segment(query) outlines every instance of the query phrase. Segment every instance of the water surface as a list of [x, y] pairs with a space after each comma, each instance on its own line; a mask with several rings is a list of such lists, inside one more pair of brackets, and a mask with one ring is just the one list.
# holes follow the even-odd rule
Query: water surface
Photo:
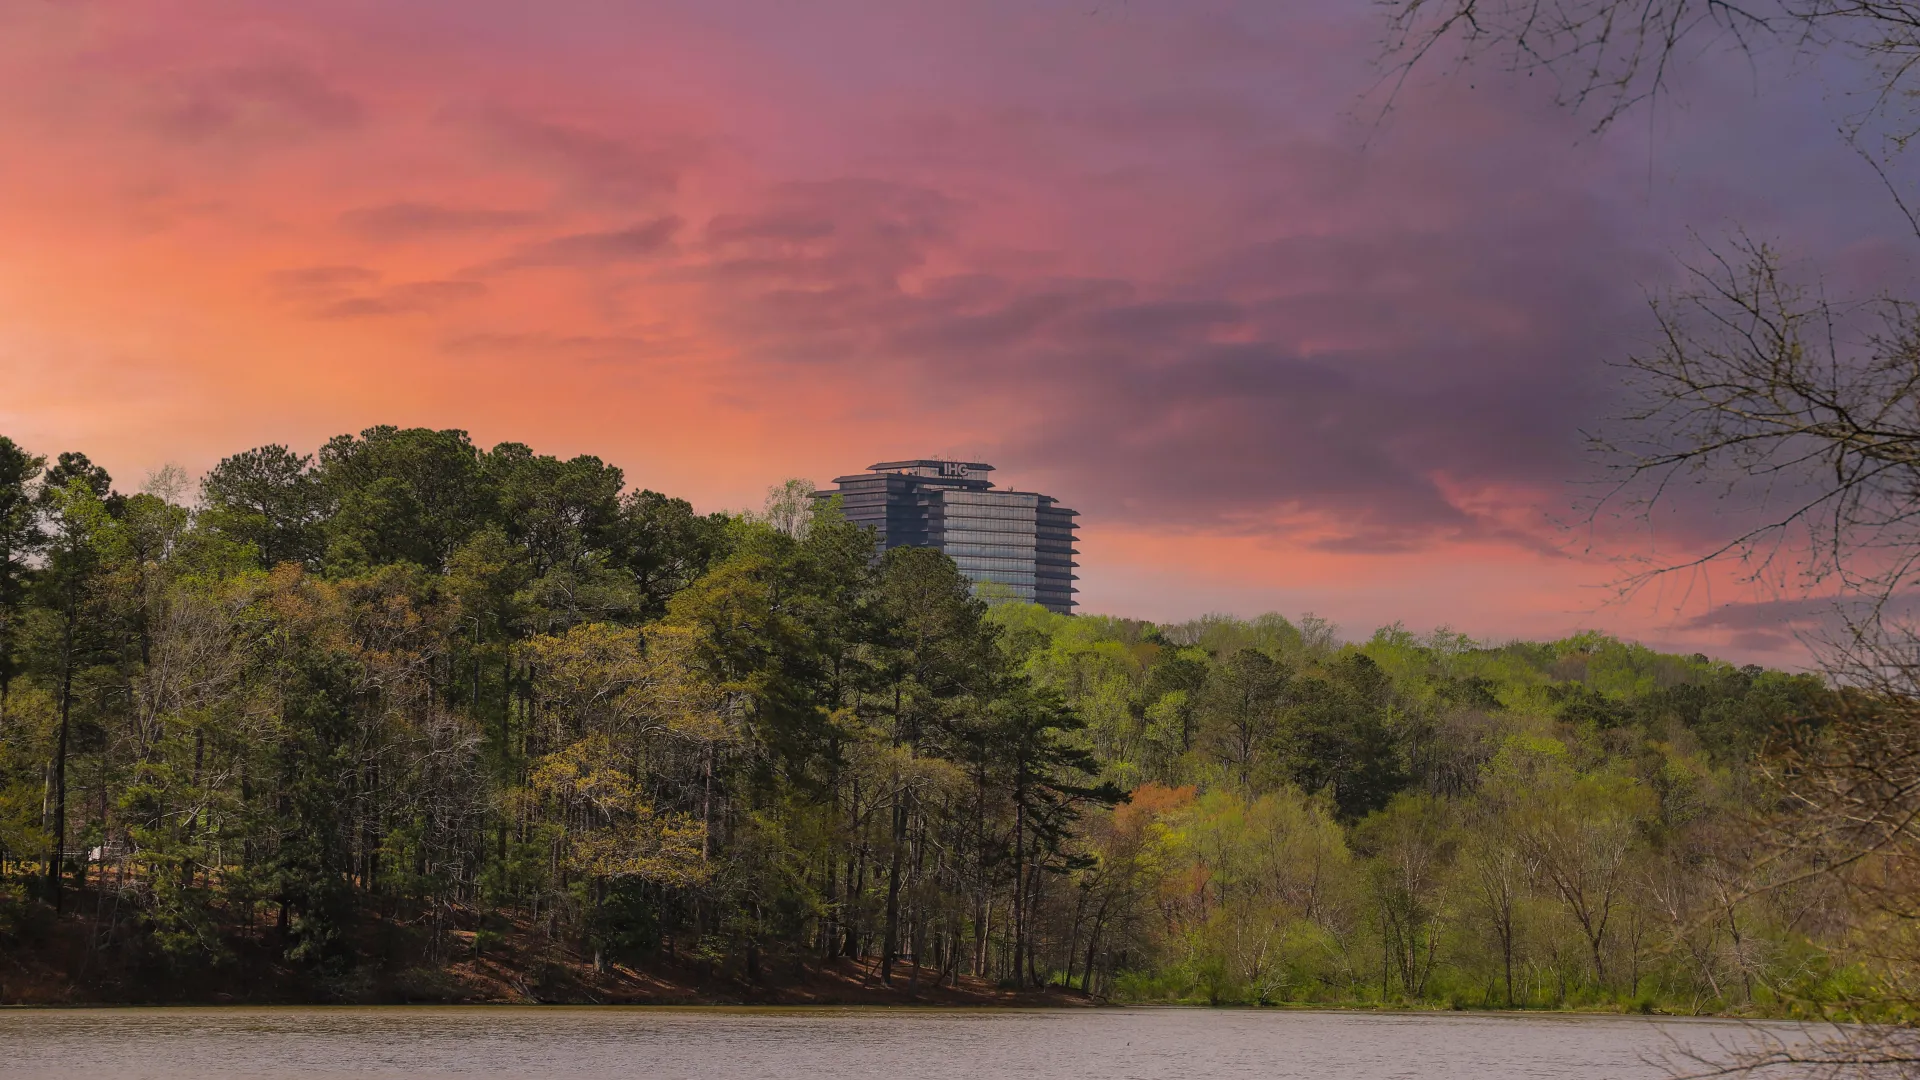
[[1723, 1022], [1661, 1022], [1636, 1018], [1171, 1009], [1042, 1010], [546, 1008], [385, 1008], [21, 1010], [0, 1013], [0, 1075], [68, 1080], [321, 1080], [404, 1076], [421, 1080], [817, 1080], [1255, 1080], [1652, 1080], [1672, 1074], [1660, 1061], [1681, 1047], [1706, 1052], [1749, 1040], [1749, 1029]]

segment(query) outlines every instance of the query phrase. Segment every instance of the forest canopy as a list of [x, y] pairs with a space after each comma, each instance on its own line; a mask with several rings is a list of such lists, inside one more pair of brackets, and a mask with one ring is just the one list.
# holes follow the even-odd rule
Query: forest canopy
[[878, 981], [911, 987], [972, 979], [1130, 1000], [1380, 1002], [1782, 1011], [1849, 999], [1874, 974], [1851, 954], [1830, 882], [1762, 878], [1752, 823], [1775, 805], [1756, 763], [1775, 739], [1832, 713], [1839, 694], [1817, 678], [1656, 652], [1599, 634], [1499, 644], [1390, 626], [1349, 642], [1324, 618], [1210, 616], [1179, 624], [1060, 614], [974, 587], [936, 550], [876, 548], [830, 504], [802, 513], [785, 485], [767, 514], [701, 514], [590, 455], [560, 460], [513, 442], [481, 450], [462, 432], [380, 427], [331, 440], [313, 456], [270, 445], [224, 458], [197, 485], [166, 469], [131, 494], [81, 452], [45, 458], [0, 437], [0, 945], [84, 924], [86, 948], [152, 980], [223, 969], [264, 948], [326, 989], [393, 967], [425, 971], [483, 951], [509, 926], [602, 969], [690, 957], [749, 982], [843, 957], [871, 960]]

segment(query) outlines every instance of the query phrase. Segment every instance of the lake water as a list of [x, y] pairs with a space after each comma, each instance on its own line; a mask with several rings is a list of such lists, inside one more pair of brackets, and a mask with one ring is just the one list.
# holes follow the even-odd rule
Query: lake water
[[548, 1008], [444, 1008], [15, 1010], [0, 1012], [0, 1076], [79, 1080], [272, 1080], [404, 1077], [426, 1080], [734, 1080], [982, 1080], [987, 1077], [1032, 1080], [1558, 1080], [1651, 1080], [1672, 1074], [1659, 1060], [1682, 1047], [1704, 1052], [1752, 1039], [1751, 1030], [1731, 1023], [1630, 1018], [1172, 1009], [1031, 1010]]

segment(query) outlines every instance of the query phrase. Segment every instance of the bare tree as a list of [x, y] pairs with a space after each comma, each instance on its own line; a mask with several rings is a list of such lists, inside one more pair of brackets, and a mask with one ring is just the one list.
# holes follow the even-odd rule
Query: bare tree
[[1861, 1025], [1824, 1031], [1807, 1025], [1798, 1029], [1799, 1038], [1790, 1038], [1780, 1031], [1748, 1028], [1748, 1046], [1731, 1053], [1692, 1051], [1675, 1054], [1670, 1063], [1678, 1080], [1706, 1080], [1721, 1077], [1763, 1078], [1790, 1077], [1796, 1080], [1874, 1080], [1920, 1076], [1920, 1031], [1894, 1025]]
[[1684, 66], [1716, 51], [1734, 51], [1754, 57], [1773, 49], [1789, 55], [1848, 54], [1873, 66], [1875, 95], [1849, 123], [1856, 132], [1881, 119], [1895, 123], [1889, 134], [1900, 147], [1915, 133], [1909, 113], [1916, 62], [1920, 62], [1920, 4], [1910, 0], [1381, 0], [1388, 14], [1389, 87], [1397, 91], [1413, 68], [1451, 57], [1456, 63], [1486, 55], [1516, 71], [1547, 74], [1557, 82], [1560, 102], [1593, 116], [1595, 130], [1602, 130], [1631, 110], [1663, 96]]
[[[1920, 563], [1920, 304], [1886, 295], [1839, 301], [1790, 272], [1777, 250], [1739, 234], [1690, 267], [1685, 285], [1652, 305], [1659, 330], [1652, 346], [1618, 362], [1632, 404], [1592, 442], [1615, 474], [1593, 515], [1625, 505], [1649, 519], [1664, 511], [1695, 515], [1696, 535], [1716, 536], [1673, 555], [1650, 555], [1623, 581], [1628, 590], [1673, 573], [1732, 562], [1748, 580], [1797, 593], [1837, 597], [1838, 627], [1811, 642], [1845, 706], [1797, 726], [1764, 765], [1778, 811], [1760, 824], [1753, 860], [1738, 877], [1746, 894], [1780, 894], [1812, 884], [1847, 896], [1827, 909], [1850, 922], [1857, 956], [1880, 980], [1866, 1005], [1911, 1017], [1920, 989], [1920, 638], [1906, 617]], [[1451, 51], [1458, 62], [1480, 57], [1557, 80], [1560, 102], [1590, 115], [1596, 131], [1666, 93], [1682, 66], [1718, 49], [1747, 55], [1846, 55], [1867, 67], [1875, 95], [1843, 122], [1840, 134], [1878, 176], [1917, 237], [1920, 221], [1885, 166], [1917, 132], [1912, 80], [1920, 57], [1920, 2], [1898, 0], [1385, 0], [1396, 92], [1410, 71]], [[1896, 1023], [1808, 1030], [1796, 1041], [1768, 1034], [1747, 1049], [1691, 1058], [1691, 1076], [1920, 1077], [1920, 1030]], [[1710, 519], [1676, 494], [1704, 488], [1717, 496]], [[1733, 916], [1742, 890], [1722, 887], [1707, 907]]]
[[1619, 362], [1633, 403], [1596, 445], [1617, 473], [1608, 498], [1625, 500], [1642, 512], [1652, 512], [1679, 487], [1706, 484], [1721, 498], [1716, 520], [1742, 522], [1731, 535], [1682, 560], [1650, 563], [1644, 573], [1662, 573], [1734, 557], [1756, 578], [1805, 587], [1830, 583], [1882, 607], [1914, 573], [1920, 554], [1920, 307], [1885, 297], [1842, 305], [1788, 278], [1775, 251], [1742, 237], [1732, 251], [1691, 270], [1691, 286], [1653, 304], [1659, 328], [1656, 346]]
[[191, 484], [190, 478], [182, 466], [169, 462], [157, 469], [149, 472], [142, 486], [143, 493], [152, 495], [171, 505], [180, 505]]
[[[1870, 639], [1878, 637], [1887, 602], [1911, 575], [1920, 546], [1920, 311], [1914, 303], [1883, 296], [1842, 301], [1788, 273], [1779, 252], [1742, 234], [1711, 244], [1680, 290], [1654, 303], [1659, 343], [1619, 364], [1636, 402], [1594, 441], [1619, 479], [1598, 510], [1625, 500], [1651, 515], [1680, 482], [1702, 481], [1720, 488], [1719, 522], [1739, 524], [1724, 541], [1679, 559], [1652, 559], [1628, 584], [1730, 558], [1771, 584], [1806, 587], [1830, 585], [1865, 602], [1848, 622]], [[1563, 105], [1588, 113], [1598, 130], [1665, 93], [1683, 68], [1721, 50], [1749, 57], [1845, 57], [1866, 70], [1873, 93], [1865, 105], [1843, 121], [1840, 133], [1878, 177], [1918, 238], [1920, 220], [1886, 166], [1920, 128], [1913, 81], [1920, 58], [1920, 0], [1380, 0], [1387, 15], [1386, 55], [1396, 92], [1411, 71], [1437, 62], [1485, 60], [1554, 80]], [[1864, 659], [1856, 642], [1848, 641], [1848, 667]], [[1869, 643], [1874, 663], [1889, 652]]]
[[814, 488], [811, 482], [803, 478], [793, 478], [769, 489], [765, 510], [765, 519], [777, 530], [795, 538], [804, 538], [809, 529], [815, 504]]

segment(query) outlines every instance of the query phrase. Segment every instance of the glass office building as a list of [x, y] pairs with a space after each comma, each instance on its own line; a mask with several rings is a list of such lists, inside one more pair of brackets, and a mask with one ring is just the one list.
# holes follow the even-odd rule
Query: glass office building
[[978, 582], [993, 582], [1008, 587], [1014, 594], [1061, 614], [1073, 612], [1076, 511], [1061, 507], [1053, 497], [1033, 493], [996, 489], [986, 475], [994, 469], [988, 464], [922, 459], [874, 464], [864, 473], [836, 477], [836, 488], [816, 493], [822, 500], [839, 494], [846, 517], [875, 531], [879, 547], [924, 546], [937, 548], [952, 558], [966, 577]]

